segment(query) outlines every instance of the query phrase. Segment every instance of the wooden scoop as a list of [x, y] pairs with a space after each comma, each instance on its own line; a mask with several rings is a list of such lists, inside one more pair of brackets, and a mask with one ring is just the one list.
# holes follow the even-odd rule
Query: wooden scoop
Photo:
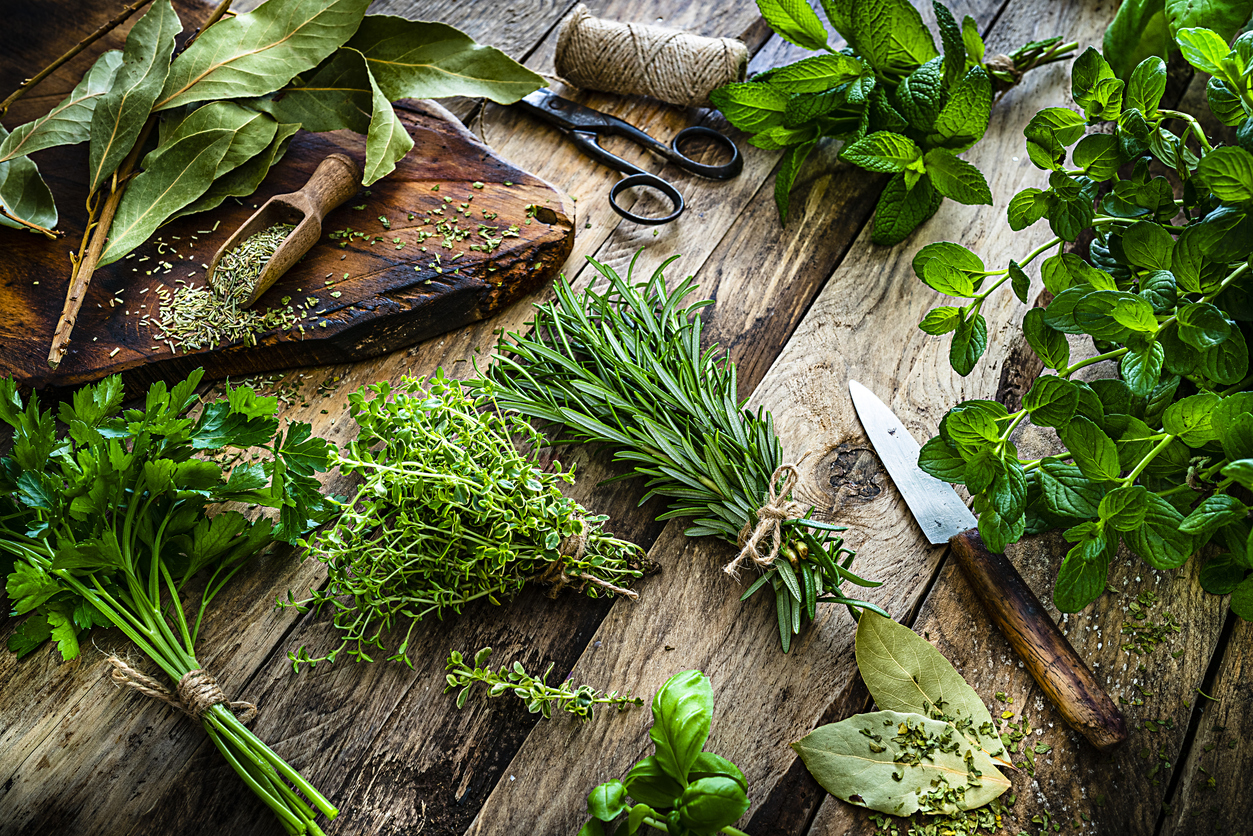
[[295, 228], [289, 233], [261, 270], [250, 295], [242, 307], [249, 307], [313, 246], [321, 236], [321, 223], [326, 215], [356, 193], [359, 187], [359, 170], [353, 160], [342, 154], [331, 154], [321, 162], [305, 185], [297, 192], [272, 196], [216, 251], [209, 268], [208, 281], [213, 286], [215, 272], [222, 256], [252, 236], [277, 224], [295, 224]]

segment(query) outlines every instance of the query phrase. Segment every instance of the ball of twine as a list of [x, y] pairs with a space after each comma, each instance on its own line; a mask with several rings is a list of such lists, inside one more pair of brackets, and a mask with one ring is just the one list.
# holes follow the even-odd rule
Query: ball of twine
[[747, 47], [736, 39], [703, 37], [663, 27], [615, 22], [594, 17], [585, 5], [579, 4], [559, 29], [554, 66], [560, 78], [577, 87], [628, 95], [644, 95], [677, 105], [701, 107], [709, 106], [709, 92], [726, 84], [744, 80], [748, 61]]

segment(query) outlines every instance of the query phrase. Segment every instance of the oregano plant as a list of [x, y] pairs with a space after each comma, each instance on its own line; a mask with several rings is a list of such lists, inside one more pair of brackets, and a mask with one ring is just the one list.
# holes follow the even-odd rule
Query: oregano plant
[[[1026, 271], [1040, 256], [1039, 274], [1052, 300], [1025, 313], [1022, 335], [1046, 367], [1014, 413], [995, 401], [968, 401], [951, 409], [920, 453], [920, 467], [935, 476], [968, 487], [988, 547], [999, 552], [1026, 533], [1058, 528], [1071, 546], [1059, 571], [1053, 599], [1063, 612], [1079, 611], [1101, 595], [1120, 542], [1155, 569], [1175, 570], [1209, 543], [1201, 585], [1215, 594], [1232, 593], [1232, 609], [1243, 618], [1253, 618], [1248, 490], [1253, 488], [1253, 381], [1249, 373], [1248, 338], [1253, 317], [1253, 285], [1249, 282], [1253, 227], [1253, 32], [1239, 36], [1232, 46], [1210, 29], [1180, 29], [1175, 41], [1189, 63], [1210, 76], [1206, 95], [1213, 115], [1236, 130], [1236, 146], [1214, 142], [1194, 115], [1160, 106], [1167, 79], [1164, 60], [1154, 55], [1137, 64], [1125, 86], [1102, 56], [1091, 48], [1075, 61], [1071, 79], [1076, 110], [1054, 106], [1036, 113], [1025, 129], [1029, 158], [1048, 174], [1047, 188], [1026, 188], [1010, 201], [1007, 218], [1015, 231], [1046, 220], [1056, 237], [1002, 269], [988, 270], [976, 255], [952, 242], [924, 246], [913, 262], [919, 278], [941, 292], [967, 301], [932, 309], [919, 326], [930, 334], [953, 333], [950, 359], [957, 372], [968, 375], [986, 346], [986, 325], [979, 311], [985, 300], [1007, 281], [1025, 304], [1031, 279]], [[1066, 451], [1039, 459], [1021, 459], [1010, 437], [1027, 417], [1038, 426], [1055, 428]], [[1117, 376], [1087, 381], [1079, 372], [1106, 361]], [[1091, 339], [1092, 350], [1072, 358], [1075, 337]], [[1086, 256], [1066, 250], [1069, 243], [1091, 238]]]
[[763, 17], [779, 36], [800, 47], [824, 53], [757, 74], [746, 82], [727, 85], [711, 93], [711, 100], [734, 126], [753, 134], [750, 143], [765, 149], [787, 149], [775, 181], [775, 197], [782, 222], [787, 220], [789, 195], [801, 166], [822, 138], [843, 140], [841, 158], [870, 171], [893, 175], [880, 197], [874, 218], [873, 241], [887, 245], [898, 243], [934, 214], [945, 197], [967, 204], [992, 204], [992, 194], [979, 168], [956, 156], [976, 144], [985, 133], [995, 95], [1015, 85], [1028, 69], [1068, 57], [1077, 45], [1054, 38], [1028, 43], [1010, 54], [987, 56], [975, 19], [968, 16], [959, 24], [947, 7], [933, 0], [943, 53], [937, 49], [933, 35], [909, 0], [823, 0], [822, 5], [831, 26], [848, 44], [838, 50], [831, 46], [829, 33], [808, 3], [756, 0]]

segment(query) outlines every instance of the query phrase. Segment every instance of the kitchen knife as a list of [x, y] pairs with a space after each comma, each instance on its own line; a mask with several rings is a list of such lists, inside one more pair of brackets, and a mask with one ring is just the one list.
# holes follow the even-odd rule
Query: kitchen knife
[[1003, 555], [990, 553], [978, 533], [976, 519], [950, 485], [923, 472], [917, 464], [920, 447], [893, 412], [865, 387], [853, 380], [848, 383], [855, 408], [875, 451], [931, 544], [948, 543], [990, 617], [1024, 662], [1025, 666], [1059, 711], [1065, 721], [1101, 751], [1108, 751], [1127, 739], [1127, 734], [1122, 714], [1057, 627], [1010, 561]]

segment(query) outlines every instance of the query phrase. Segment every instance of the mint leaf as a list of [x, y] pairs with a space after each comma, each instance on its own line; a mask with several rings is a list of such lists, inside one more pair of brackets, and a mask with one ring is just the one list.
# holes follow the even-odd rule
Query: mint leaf
[[932, 335], [940, 335], [955, 330], [961, 322], [960, 308], [949, 306], [942, 306], [930, 310], [919, 324], [920, 330]]
[[1081, 416], [1077, 416], [1067, 425], [1059, 430], [1060, 437], [1073, 456], [1075, 463], [1087, 478], [1097, 481], [1112, 481], [1119, 477], [1118, 451], [1115, 443], [1096, 424]]
[[825, 28], [806, 0], [757, 0], [757, 5], [763, 17], [773, 30], [781, 37], [789, 42], [810, 50], [820, 50], [826, 48], [828, 36]]
[[906, 184], [904, 171], [893, 176], [881, 195], [877, 206], [873, 224], [872, 241], [877, 244], [892, 245], [899, 243], [938, 210], [943, 198], [933, 187], [929, 177], [924, 174], [911, 189]]
[[1030, 288], [1030, 278], [1016, 261], [1011, 260], [1008, 267], [1008, 270], [1011, 281], [1011, 288], [1021, 303], [1028, 304], [1028, 296]]
[[1129, 352], [1121, 359], [1120, 370], [1123, 378], [1133, 394], [1139, 397], [1147, 397], [1158, 384], [1163, 370], [1165, 351], [1161, 343], [1151, 340], [1136, 347], [1129, 345]]
[[961, 28], [948, 8], [937, 0], [932, 0], [932, 7], [940, 33], [944, 60], [944, 81], [947, 86], [951, 86], [964, 74], [966, 67], [966, 51]]
[[1195, 172], [1197, 178], [1226, 204], [1238, 204], [1253, 200], [1253, 154], [1239, 147], [1221, 147], [1207, 153], [1198, 163]]
[[818, 141], [814, 140], [791, 147], [784, 155], [775, 179], [774, 196], [781, 223], [785, 224], [787, 219], [789, 207], [789, 196], [796, 178], [806, 159]]
[[1010, 227], [1015, 231], [1020, 231], [1032, 225], [1046, 214], [1050, 205], [1049, 201], [1042, 190], [1035, 188], [1028, 188], [1021, 191], [1012, 198], [1007, 209], [1007, 215]]
[[984, 204], [990, 205], [992, 201], [990, 189], [984, 177], [977, 167], [957, 157], [949, 149], [937, 148], [926, 152], [924, 159], [925, 166], [937, 191], [942, 195], [967, 205]]
[[1023, 398], [1022, 405], [1028, 412], [1033, 423], [1040, 426], [1063, 427], [1074, 417], [1079, 399], [1079, 392], [1076, 386], [1066, 379], [1053, 375], [1042, 375], [1036, 379], [1031, 389]]
[[933, 134], [929, 139], [933, 143], [958, 153], [972, 147], [986, 132], [988, 126], [992, 101], [992, 87], [990, 79], [982, 66], [976, 65], [970, 69], [949, 93], [947, 101], [934, 121]]
[[1146, 497], [1148, 504], [1144, 524], [1134, 530], [1123, 533], [1123, 538], [1129, 548], [1153, 567], [1160, 570], [1177, 568], [1187, 561], [1194, 549], [1193, 537], [1179, 530], [1184, 517], [1165, 500], [1153, 493], [1148, 493]]
[[1083, 171], [1084, 175], [1094, 180], [1102, 181], [1112, 178], [1125, 161], [1120, 151], [1117, 138], [1112, 135], [1096, 133], [1088, 135], [1081, 139], [1074, 149], [1072, 155], [1073, 164]]
[[1067, 530], [1063, 535], [1066, 540], [1075, 544], [1067, 554], [1059, 570], [1054, 590], [1054, 602], [1060, 611], [1067, 613], [1080, 611], [1094, 601], [1103, 592], [1106, 585], [1110, 560], [1116, 551], [1117, 536], [1106, 539], [1103, 527], [1097, 522], [1087, 522]]
[[1064, 334], [1048, 325], [1046, 321], [1045, 309], [1033, 308], [1025, 314], [1022, 327], [1027, 342], [1046, 367], [1059, 370], [1067, 367], [1069, 359], [1069, 345]]
[[1122, 532], [1136, 529], [1143, 523], [1148, 507], [1148, 490], [1141, 485], [1119, 486], [1106, 494], [1100, 502], [1098, 510], [1100, 521]]
[[975, 365], [986, 349], [987, 345], [987, 322], [981, 314], [977, 314], [971, 319], [962, 320], [956, 329], [950, 345], [950, 365], [960, 376], [967, 376], [972, 371]]
[[908, 75], [897, 87], [895, 101], [897, 108], [909, 123], [911, 128], [925, 133], [933, 129], [936, 119], [946, 102], [947, 91], [944, 79], [943, 58], [937, 57], [928, 61]]
[[1184, 520], [1179, 527], [1182, 532], [1199, 537], [1207, 538], [1223, 526], [1245, 519], [1250, 509], [1237, 498], [1224, 494], [1217, 494], [1202, 501]]
[[892, 173], [901, 172], [918, 162], [922, 156], [921, 149], [910, 139], [899, 134], [887, 131], [878, 131], [867, 136], [850, 145], [841, 153], [841, 157], [854, 164], [871, 171], [883, 173]]
[[1090, 47], [1077, 58], [1072, 68], [1072, 94], [1075, 102], [1084, 108], [1086, 118], [1090, 121], [1112, 121], [1117, 119], [1122, 109], [1122, 94], [1124, 83], [1116, 78], [1108, 63], [1094, 48]]
[[1099, 503], [1105, 492], [1104, 486], [1085, 477], [1078, 467], [1051, 460], [1045, 460], [1040, 466], [1040, 485], [1046, 505], [1051, 512], [1061, 516], [1083, 518], [1098, 516]]
[[730, 123], [741, 130], [751, 133], [759, 132], [783, 124], [785, 112], [788, 106], [789, 93], [775, 89], [765, 82], [744, 82], [729, 84], [710, 92], [710, 100], [720, 110]]
[[923, 22], [920, 14], [908, 0], [877, 0], [877, 2], [859, 2], [853, 5], [850, 24], [854, 39], [861, 54], [881, 75], [905, 75], [938, 55], [931, 33]]
[[859, 78], [863, 72], [863, 66], [855, 57], [837, 53], [812, 56], [769, 71], [764, 80], [752, 83], [766, 84], [770, 89], [790, 95], [824, 92]]
[[1145, 118], [1152, 118], [1156, 115], [1167, 84], [1167, 73], [1165, 61], [1159, 55], [1166, 53], [1164, 52], [1149, 56], [1137, 65], [1131, 74], [1126, 93], [1125, 102], [1126, 108], [1139, 110]]
[[965, 483], [965, 461], [959, 453], [938, 435], [928, 440], [922, 447], [919, 454], [918, 465], [921, 470], [936, 478], [953, 483]]
[[1230, 50], [1223, 38], [1210, 29], [1200, 28], [1183, 28], [1176, 33], [1176, 39], [1183, 56], [1194, 68], [1235, 86], [1239, 82], [1228, 74], [1226, 63]]

